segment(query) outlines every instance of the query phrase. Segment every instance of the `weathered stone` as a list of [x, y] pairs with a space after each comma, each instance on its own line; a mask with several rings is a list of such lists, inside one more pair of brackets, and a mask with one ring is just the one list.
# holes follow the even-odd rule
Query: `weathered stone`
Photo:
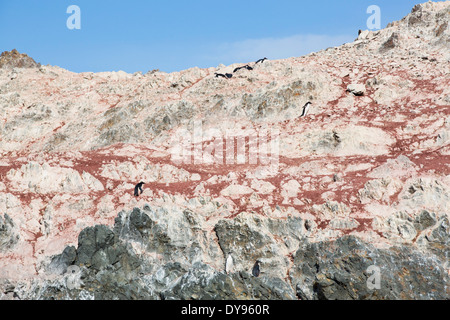
[[102, 250], [114, 244], [114, 235], [113, 231], [106, 226], [98, 225], [98, 226], [86, 228], [80, 234], [78, 238], [78, 243], [76, 263], [89, 266], [93, 263], [92, 259], [96, 256], [95, 261], [98, 265], [102, 259], [107, 261], [106, 253]]
[[182, 277], [178, 284], [169, 290], [162, 293], [163, 298], [169, 300], [175, 299], [188, 300], [280, 300], [290, 300], [295, 298], [293, 291], [285, 282], [280, 279], [274, 278], [255, 278], [244, 272], [230, 274], [218, 273], [206, 265], [201, 265], [194, 265], [192, 269]]
[[[450, 279], [446, 271], [440, 265], [441, 261], [431, 254], [426, 255], [417, 250], [406, 247], [398, 247], [387, 250], [377, 249], [372, 245], [368, 244], [353, 236], [340, 238], [335, 242], [326, 242], [309, 244], [297, 251], [294, 257], [294, 267], [290, 273], [291, 282], [296, 285], [298, 296], [303, 299], [351, 300], [372, 299], [447, 299], [449, 295], [445, 288]], [[367, 285], [372, 275], [369, 271], [371, 266], [380, 267], [380, 288], [372, 289]]]
[[20, 237], [15, 227], [15, 225], [13, 221], [9, 216], [9, 215], [5, 213], [4, 216], [0, 215], [0, 252], [5, 251], [7, 251], [11, 249], [16, 245], [19, 240]]
[[68, 267], [73, 264], [76, 258], [77, 252], [75, 247], [73, 246], [67, 246], [61, 254], [54, 257], [53, 257], [48, 269], [50, 272], [58, 274], [62, 274], [66, 272]]
[[33, 59], [25, 54], [20, 54], [16, 49], [12, 49], [14, 50], [8, 52], [8, 51], [3, 52], [0, 56], [0, 68], [10, 69], [15, 68], [39, 68], [40, 64], [36, 63]]
[[[7, 64], [0, 68], [0, 208], [0, 261], [0, 299], [312, 299], [448, 299], [450, 183], [448, 164], [450, 134], [449, 31], [449, 2], [428, 2], [414, 8], [412, 13], [381, 30], [361, 32], [359, 40], [304, 56], [258, 63], [253, 69], [236, 72], [230, 80], [215, 78], [214, 72], [230, 73], [244, 63], [169, 73], [154, 71], [147, 74], [119, 72], [74, 73], [55, 66], [24, 68], [26, 57], [8, 53], [0, 59]], [[367, 290], [370, 266], [379, 266], [382, 273], [381, 290]], [[227, 255], [234, 259], [234, 269], [229, 275], [224, 272]], [[132, 192], [137, 182], [145, 181], [144, 192], [137, 197]], [[250, 276], [256, 259], [260, 260], [260, 277]], [[302, 117], [303, 105], [312, 102], [308, 113]]]
[[394, 32], [393, 32], [387, 41], [382, 44], [379, 50], [382, 53], [384, 53], [395, 48], [399, 46], [399, 37], [398, 33]]

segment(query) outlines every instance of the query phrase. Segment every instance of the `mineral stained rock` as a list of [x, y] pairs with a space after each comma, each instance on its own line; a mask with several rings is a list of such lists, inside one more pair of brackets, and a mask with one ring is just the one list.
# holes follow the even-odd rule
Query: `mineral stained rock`
[[[0, 299], [288, 299], [450, 299], [450, 49], [450, 1], [417, 4], [409, 15], [379, 31], [363, 30], [356, 41], [298, 58], [264, 61], [227, 79], [214, 77], [215, 73], [229, 73], [248, 62], [202, 69], [196, 68], [168, 74], [158, 70], [130, 75], [124, 72], [74, 73], [55, 66], [42, 66], [15, 50], [0, 55]], [[133, 196], [134, 186], [141, 181], [145, 182], [143, 194]], [[224, 267], [229, 254], [233, 259], [233, 270], [227, 274]], [[252, 267], [259, 259], [261, 271], [259, 277], [252, 276]], [[300, 117], [307, 101], [312, 102], [307, 117]], [[237, 142], [227, 149], [226, 137]]]
[[0, 56], [0, 68], [8, 69], [19, 68], [39, 68], [40, 64], [36, 63], [32, 58], [25, 54], [21, 54], [15, 49], [11, 50], [13, 51], [7, 52], [3, 52]]

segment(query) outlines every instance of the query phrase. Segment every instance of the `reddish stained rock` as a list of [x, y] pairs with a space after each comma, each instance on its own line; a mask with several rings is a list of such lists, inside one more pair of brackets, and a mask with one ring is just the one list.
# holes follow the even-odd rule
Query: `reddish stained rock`
[[[358, 192], [370, 181], [376, 179], [370, 173], [390, 161], [404, 155], [415, 164], [415, 171], [402, 171], [397, 178], [404, 185], [385, 202], [373, 200], [368, 204], [389, 206], [394, 212], [406, 212], [413, 218], [425, 207], [411, 208], [411, 203], [401, 198], [410, 179], [430, 178], [442, 184], [444, 193], [449, 191], [450, 155], [443, 153], [450, 144], [450, 89], [448, 50], [416, 38], [410, 33], [409, 44], [437, 60], [436, 65], [396, 48], [392, 48], [393, 57], [378, 54], [378, 48], [389, 39], [393, 30], [382, 30], [378, 36], [370, 36], [362, 49], [360, 41], [299, 58], [264, 62], [252, 72], [225, 82], [216, 80], [213, 75], [217, 68], [202, 69], [196, 68], [171, 74], [157, 72], [143, 76], [134, 76], [123, 73], [75, 74], [56, 67], [46, 66], [39, 72], [32, 70], [21, 71], [11, 84], [11, 91], [19, 94], [21, 102], [0, 106], [0, 122], [5, 124], [0, 137], [0, 208], [21, 225], [21, 234], [32, 235], [27, 243], [33, 245], [33, 258], [45, 258], [34, 250], [36, 240], [50, 246], [53, 238], [58, 239], [60, 246], [76, 243], [78, 234], [83, 227], [104, 223], [111, 225], [120, 210], [128, 210], [146, 203], [155, 206], [175, 206], [181, 210], [194, 207], [197, 213], [205, 218], [204, 230], [211, 230], [218, 219], [234, 219], [244, 211], [281, 220], [291, 216], [315, 220], [318, 229], [311, 232], [311, 240], [322, 241], [330, 228], [331, 217], [316, 213], [313, 207], [325, 204], [326, 198], [349, 208], [346, 218], [357, 220], [359, 227], [338, 231], [344, 235], [372, 233], [379, 235], [374, 242], [395, 244], [396, 231], [373, 223], [376, 217], [387, 224], [388, 218], [361, 202]], [[223, 134], [228, 130], [239, 136], [246, 129], [277, 128], [279, 133], [280, 149], [278, 169], [275, 173], [266, 172], [263, 166], [248, 164], [249, 138], [245, 139], [246, 164], [177, 164], [172, 161], [170, 145], [177, 142], [177, 129], [188, 129], [192, 122], [200, 119], [205, 128], [215, 128]], [[50, 166], [42, 172], [42, 180], [54, 170], [72, 169], [81, 175], [87, 172], [102, 185], [104, 191], [89, 187], [73, 192], [19, 189], [20, 178], [9, 180], [8, 173], [14, 170], [26, 175], [20, 169], [31, 161]], [[267, 182], [276, 187], [271, 194], [258, 193], [244, 194], [236, 199], [223, 195], [222, 191], [233, 184], [250, 187], [255, 180]], [[384, 148], [380, 153], [364, 143], [365, 128], [380, 130], [386, 137], [379, 137], [379, 142]], [[329, 142], [323, 132], [352, 130], [356, 127], [360, 128], [345, 141]], [[290, 179], [300, 183], [298, 196], [286, 200], [282, 195], [283, 187]], [[350, 83], [366, 84], [364, 97], [355, 97], [345, 92]], [[52, 113], [48, 116], [37, 108], [27, 114], [25, 109], [44, 99], [51, 105]], [[43, 145], [58, 133], [68, 138], [54, 145], [50, 152], [42, 153]], [[99, 131], [111, 108], [119, 120], [109, 128]], [[143, 177], [147, 177], [144, 194], [137, 198], [133, 196], [133, 188]], [[14, 254], [0, 253], [2, 261], [24, 260], [19, 246]], [[443, 198], [431, 210], [448, 216], [449, 203]], [[300, 118], [301, 106], [310, 99], [314, 104], [308, 117]], [[166, 114], [170, 116], [171, 126], [155, 135]], [[137, 111], [132, 111], [130, 105], [138, 100], [147, 107]], [[76, 185], [81, 182], [69, 174], [64, 181]], [[213, 141], [205, 136], [199, 144], [204, 149]], [[192, 199], [206, 201], [204, 205], [190, 205]], [[108, 164], [115, 173], [101, 174]], [[6, 81], [9, 74], [0, 72], [0, 79]], [[339, 155], [340, 147], [348, 149], [346, 155]], [[335, 174], [340, 174], [341, 181], [332, 181]], [[439, 134], [443, 144], [433, 142]], [[16, 66], [25, 65], [15, 58]], [[50, 231], [47, 236], [41, 232], [46, 228]], [[377, 92], [388, 94], [377, 98]], [[215, 200], [220, 208], [212, 208]], [[375, 76], [377, 81], [367, 85]], [[208, 182], [215, 175], [218, 180]], [[236, 158], [237, 145], [233, 149]]]
[[0, 58], [0, 68], [10, 69], [15, 68], [37, 68], [41, 65], [37, 63], [30, 57], [28, 55], [19, 53], [16, 49], [14, 49], [10, 51], [5, 51], [1, 53]]

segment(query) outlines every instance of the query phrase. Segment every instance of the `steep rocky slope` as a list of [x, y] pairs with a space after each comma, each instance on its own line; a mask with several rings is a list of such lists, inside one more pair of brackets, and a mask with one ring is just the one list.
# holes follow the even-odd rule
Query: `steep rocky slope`
[[[254, 70], [239, 69], [231, 79], [217, 78], [213, 74], [231, 72], [243, 63], [206, 69], [195, 68], [170, 74], [157, 71], [132, 74], [118, 72], [77, 74], [54, 66], [42, 66], [15, 51], [1, 54], [0, 68], [0, 299], [449, 299], [450, 168], [450, 1], [416, 5], [408, 16], [377, 32], [363, 31], [354, 42], [301, 57], [253, 64]], [[210, 147], [226, 144], [217, 137], [230, 137], [239, 142], [231, 147], [232, 165], [226, 155], [209, 153]], [[265, 158], [251, 154], [254, 135], [267, 138], [257, 146], [271, 150]], [[381, 288], [369, 289], [370, 266], [380, 269]], [[135, 183], [146, 181], [144, 192], [138, 199], [132, 195]], [[234, 269], [228, 274], [224, 273], [225, 259], [230, 252], [234, 259]], [[261, 260], [261, 277], [251, 277], [251, 268], [257, 259]], [[305, 102], [313, 102], [307, 117], [300, 117]], [[193, 149], [179, 158], [186, 146]]]

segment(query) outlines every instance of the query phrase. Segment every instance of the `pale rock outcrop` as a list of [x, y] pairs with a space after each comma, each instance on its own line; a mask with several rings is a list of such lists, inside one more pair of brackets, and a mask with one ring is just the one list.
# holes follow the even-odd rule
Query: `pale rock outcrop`
[[373, 200], [381, 202], [390, 202], [390, 197], [401, 191], [402, 185], [401, 181], [397, 179], [392, 179], [387, 177], [382, 179], [376, 180], [371, 180], [366, 183], [363, 190], [359, 190], [359, 196], [361, 203], [365, 204]]
[[221, 193], [223, 196], [227, 196], [233, 198], [238, 198], [243, 195], [250, 194], [255, 191], [253, 189], [247, 186], [241, 185], [230, 185], [221, 191]]
[[[420, 3], [404, 18], [379, 31], [362, 31], [356, 41], [301, 57], [266, 61], [227, 80], [214, 77], [214, 72], [226, 72], [249, 62], [240, 61], [228, 66], [189, 69], [168, 74], [157, 70], [130, 75], [124, 72], [74, 73], [55, 66], [39, 66], [30, 58], [15, 52], [4, 52], [0, 61], [0, 299], [443, 299], [449, 298], [450, 122], [448, 112], [450, 104], [449, 1]], [[367, 290], [368, 267], [379, 267], [383, 275], [381, 290]], [[228, 275], [224, 272], [226, 254], [232, 251], [236, 269]], [[261, 277], [250, 276], [255, 259], [261, 259]], [[134, 197], [135, 184], [144, 181], [144, 193]], [[304, 103], [313, 102], [307, 116], [300, 117]], [[215, 154], [227, 138], [236, 143]]]
[[86, 172], [80, 173], [70, 168], [55, 167], [51, 167], [47, 164], [41, 165], [35, 162], [29, 162], [28, 164], [24, 165], [19, 169], [12, 169], [6, 174], [7, 179], [11, 181], [12, 189], [18, 191], [27, 190], [28, 192], [41, 193], [65, 192], [72, 193], [77, 193], [93, 191], [102, 191], [104, 188], [100, 182], [90, 174]]

